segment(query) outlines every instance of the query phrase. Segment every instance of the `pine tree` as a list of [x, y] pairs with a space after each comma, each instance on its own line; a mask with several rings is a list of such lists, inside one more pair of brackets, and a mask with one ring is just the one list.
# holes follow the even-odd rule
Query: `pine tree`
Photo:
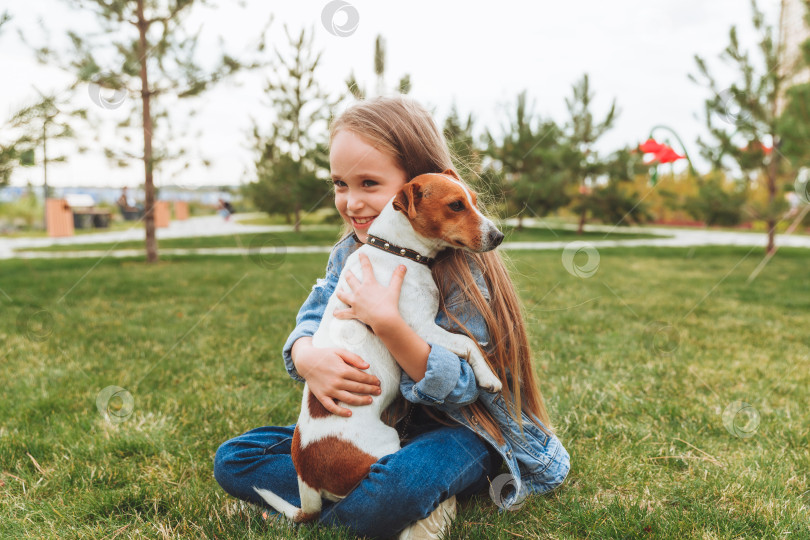
[[642, 162], [642, 156], [629, 148], [622, 148], [601, 161], [599, 168], [603, 182], [595, 182], [587, 188], [587, 193], [577, 199], [571, 208], [581, 216], [586, 213], [603, 222], [618, 225], [639, 224], [653, 219], [649, 205], [644, 203], [643, 198], [634, 187], [633, 182], [638, 175], [645, 174], [648, 168]]
[[331, 192], [331, 186], [325, 179], [328, 168], [327, 143], [328, 122], [335, 107], [342, 97], [332, 99], [320, 86], [314, 76], [322, 54], [311, 51], [314, 31], [306, 32], [302, 30], [297, 37], [291, 36], [285, 25], [289, 48], [286, 53], [275, 49], [275, 56], [279, 65], [273, 70], [274, 76], [267, 82], [266, 89], [275, 117], [269, 132], [264, 133], [255, 119], [253, 132], [254, 148], [258, 154], [256, 162], [256, 180], [245, 189], [258, 208], [265, 212], [286, 214], [288, 222], [294, 221], [295, 232], [300, 231], [301, 212], [319, 205]]
[[[379, 34], [375, 40], [374, 61], [374, 71], [377, 78], [376, 89], [376, 95], [381, 96], [385, 95], [387, 91], [385, 86], [386, 54], [385, 42], [382, 36]], [[360, 86], [353, 72], [352, 72], [346, 81], [347, 88], [354, 97], [359, 100], [365, 99], [368, 95], [364, 87]], [[411, 89], [411, 82], [409, 73], [401, 77], [396, 90], [401, 94], [408, 94]]]
[[474, 129], [475, 120], [473, 114], [469, 113], [466, 118], [462, 119], [454, 102], [444, 124], [443, 133], [450, 151], [453, 167], [478, 195], [478, 202], [491, 213], [498, 213], [496, 206], [503, 193], [500, 176], [494, 173], [493, 169], [485, 165], [485, 155], [486, 150], [478, 145], [475, 140]]
[[[19, 159], [19, 153], [13, 142], [0, 145], [0, 187], [7, 185], [15, 167]], [[4, 31], [4, 27], [13, 17], [5, 10], [0, 16], [0, 37]]]
[[[168, 117], [168, 112], [159, 108], [164, 97], [190, 98], [198, 96], [216, 83], [244, 68], [259, 67], [258, 63], [243, 63], [229, 54], [223, 54], [216, 67], [207, 73], [194, 61], [198, 35], [189, 35], [183, 28], [195, 5], [204, 4], [204, 0], [167, 0], [159, 2], [148, 0], [88, 0], [74, 5], [93, 12], [97, 17], [102, 31], [97, 34], [67, 32], [73, 47], [69, 60], [64, 60], [54, 51], [47, 47], [37, 49], [39, 59], [57, 65], [77, 75], [77, 83], [90, 83], [99, 106], [110, 108], [127, 105], [133, 118], [118, 127], [140, 126], [143, 137], [143, 149], [140, 155], [127, 149], [128, 137], [123, 137], [124, 149], [105, 148], [105, 155], [119, 164], [126, 164], [134, 158], [144, 163], [145, 214], [144, 218], [147, 262], [153, 263], [158, 260], [153, 209], [156, 201], [153, 171], [160, 159], [168, 157], [167, 141], [153, 149], [154, 134], [159, 126], [156, 120]], [[113, 93], [113, 100], [99, 96], [101, 89]], [[264, 42], [259, 42], [258, 51], [264, 50]]]
[[[76, 118], [87, 119], [87, 109], [72, 108], [68, 105], [66, 97], [58, 94], [44, 95], [40, 94], [40, 98], [34, 104], [24, 107], [15, 113], [9, 122], [10, 126], [22, 132], [14, 146], [20, 154], [21, 165], [32, 166], [38, 163], [42, 165], [43, 177], [43, 201], [50, 197], [48, 182], [48, 164], [55, 162], [64, 162], [68, 159], [66, 155], [49, 155], [48, 143], [57, 140], [75, 139], [75, 132], [72, 123]], [[35, 156], [38, 152], [42, 156], [38, 161]], [[80, 147], [78, 151], [83, 152], [86, 148]], [[43, 226], [47, 229], [47, 221]]]
[[[702, 84], [710, 90], [712, 95], [705, 102], [706, 123], [711, 137], [710, 141], [698, 140], [702, 153], [713, 165], [715, 169], [738, 169], [747, 181], [763, 180], [767, 187], [768, 197], [766, 205], [751, 205], [756, 217], [766, 221], [768, 232], [766, 251], [772, 255], [775, 251], [774, 237], [776, 226], [788, 207], [782, 195], [794, 176], [782, 150], [784, 136], [789, 123], [778, 118], [778, 101], [784, 90], [786, 75], [780, 67], [780, 52], [772, 27], [766, 24], [763, 13], [757, 8], [756, 0], [751, 0], [753, 26], [758, 35], [758, 50], [755, 58], [740, 46], [736, 26], [729, 30], [729, 44], [720, 56], [721, 60], [737, 69], [737, 80], [725, 89], [715, 78], [705, 60], [699, 56], [695, 58]], [[689, 75], [693, 81], [701, 83], [696, 76]]]
[[594, 148], [595, 143], [613, 126], [618, 115], [615, 98], [602, 122], [595, 123], [591, 109], [591, 105], [595, 94], [591, 92], [588, 75], [584, 74], [581, 80], [573, 85], [573, 97], [565, 99], [570, 118], [564, 129], [566, 143], [572, 148], [572, 158], [568, 164], [568, 170], [579, 187], [574, 197], [574, 209], [580, 216], [577, 234], [582, 234], [589, 209], [603, 206], [597, 201], [590, 201], [587, 199], [601, 195], [602, 190], [594, 190], [596, 178], [606, 172], [607, 164]]
[[551, 120], [543, 120], [535, 116], [532, 109], [527, 106], [527, 96], [525, 91], [518, 95], [514, 118], [510, 119], [508, 127], [502, 128], [502, 134], [497, 138], [487, 130], [485, 140], [487, 145], [486, 154], [492, 161], [485, 171], [497, 178], [503, 190], [509, 213], [518, 213], [518, 230], [522, 230], [525, 209], [540, 218], [568, 204], [570, 200], [567, 190], [569, 178], [564, 169], [563, 164], [567, 158], [567, 149], [559, 144], [562, 135], [558, 126]]

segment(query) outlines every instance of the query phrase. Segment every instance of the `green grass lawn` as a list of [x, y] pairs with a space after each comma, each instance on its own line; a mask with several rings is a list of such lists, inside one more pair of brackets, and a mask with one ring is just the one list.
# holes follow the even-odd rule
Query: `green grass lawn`
[[[169, 239], [159, 240], [159, 248], [180, 248], [189, 249], [212, 248], [233, 248], [269, 245], [299, 246], [308, 245], [333, 245], [338, 238], [340, 228], [336, 226], [314, 226], [310, 228], [302, 228], [300, 232], [289, 231], [205, 237]], [[660, 237], [652, 234], [622, 232], [621, 228], [611, 233], [585, 231], [582, 235], [577, 235], [575, 231], [542, 227], [525, 227], [520, 231], [510, 226], [501, 226], [506, 242], [559, 241], [570, 241], [578, 239], [588, 240], [653, 238]], [[116, 243], [58, 245], [41, 248], [25, 248], [18, 251], [80, 251], [117, 249], [142, 249], [144, 245], [143, 240]]]
[[[810, 386], [810, 290], [807, 286], [807, 252], [784, 247], [750, 286], [745, 281], [761, 259], [761, 249], [711, 247], [691, 249], [602, 249], [597, 273], [586, 280], [566, 271], [559, 252], [509, 252], [515, 283], [525, 303], [535, 364], [557, 433], [571, 454], [572, 470], [565, 485], [548, 496], [530, 497], [519, 511], [501, 513], [485, 493], [461, 504], [451, 538], [810, 538], [810, 415], [807, 390]], [[286, 376], [280, 352], [301, 303], [325, 268], [326, 254], [288, 255], [262, 266], [245, 257], [168, 257], [152, 267], [137, 259], [0, 260], [0, 367], [0, 538], [294, 538], [284, 527], [264, 522], [254, 507], [242, 508], [219, 488], [212, 476], [212, 458], [220, 442], [257, 426], [290, 424], [297, 418], [301, 387]], [[125, 419], [111, 424], [96, 409], [99, 392], [112, 385], [125, 388], [134, 401], [110, 400], [109, 409]], [[306, 527], [298, 532], [299, 538], [351, 538], [349, 534]]]

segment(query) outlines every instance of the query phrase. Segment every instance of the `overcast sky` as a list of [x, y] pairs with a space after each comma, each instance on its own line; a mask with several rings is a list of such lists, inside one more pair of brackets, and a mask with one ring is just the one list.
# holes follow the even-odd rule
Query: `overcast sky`
[[[285, 49], [284, 23], [292, 30], [314, 28], [315, 48], [324, 52], [317, 78], [326, 90], [341, 92], [352, 69], [363, 86], [374, 89], [373, 54], [375, 36], [382, 34], [387, 44], [387, 84], [392, 90], [402, 74], [411, 74], [412, 96], [433, 111], [440, 125], [455, 101], [461, 114], [473, 112], [479, 132], [486, 126], [498, 132], [522, 89], [534, 100], [536, 113], [563, 122], [566, 118], [565, 98], [571, 94], [571, 85], [587, 72], [596, 95], [594, 110], [600, 118], [615, 96], [621, 113], [615, 126], [598, 145], [604, 153], [645, 140], [652, 126], [664, 123], [679, 132], [692, 156], [699, 154], [695, 139], [705, 132], [701, 114], [708, 91], [686, 78], [695, 71], [694, 54], [703, 55], [729, 85], [733, 74], [717, 58], [727, 44], [729, 27], [737, 24], [745, 48], [755, 48], [749, 0], [681, 0], [677, 1], [605, 0], [464, 2], [411, 0], [407, 2], [351, 0], [331, 18], [337, 27], [327, 27], [322, 18], [329, 1], [290, 1], [246, 0], [243, 7], [234, 0], [220, 0], [215, 8], [195, 8], [189, 29], [202, 28], [199, 56], [209, 64], [218, 49], [217, 40], [220, 35], [228, 51], [243, 52], [271, 16], [275, 17], [268, 33], [271, 43]], [[263, 103], [263, 74], [256, 73], [217, 87], [198, 100], [166, 103], [180, 132], [172, 138], [187, 149], [196, 162], [190, 169], [158, 172], [156, 185], [240, 184], [250, 180], [252, 158], [248, 136], [251, 116], [268, 125], [273, 114]], [[0, 36], [0, 65], [4, 77], [0, 90], [0, 115], [5, 118], [35, 97], [34, 87], [45, 92], [62, 89], [71, 81], [70, 75], [38, 64], [16, 33], [21, 28], [29, 41], [60, 47], [69, 28], [84, 33], [94, 30], [94, 17], [71, 8], [67, 0], [12, 0], [3, 3], [14, 18]], [[59, 186], [133, 186], [143, 181], [143, 169], [137, 162], [125, 170], [110, 166], [91, 132], [80, 133], [90, 151], [76, 156], [74, 144], [60, 147], [70, 161], [49, 167], [49, 184]], [[100, 136], [105, 141], [122, 141], [112, 126], [124, 116], [129, 103], [110, 111], [93, 103], [86, 88], [75, 96], [75, 103], [108, 121]], [[42, 185], [41, 169], [22, 169], [15, 172], [12, 183]], [[779, 0], [760, 0], [759, 4], [773, 25], [778, 21]], [[0, 132], [0, 142], [8, 142], [9, 131]], [[41, 18], [48, 32], [44, 34], [36, 21]], [[131, 152], [142, 152], [136, 139]], [[202, 166], [201, 159], [211, 159], [210, 167]]]

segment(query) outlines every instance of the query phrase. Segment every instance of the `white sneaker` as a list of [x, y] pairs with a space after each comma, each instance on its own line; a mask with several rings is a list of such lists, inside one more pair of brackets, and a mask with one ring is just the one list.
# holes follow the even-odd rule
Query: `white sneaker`
[[398, 540], [434, 540], [445, 536], [452, 522], [456, 516], [456, 497], [452, 496], [444, 501], [427, 517], [413, 523], [402, 531], [398, 537]]

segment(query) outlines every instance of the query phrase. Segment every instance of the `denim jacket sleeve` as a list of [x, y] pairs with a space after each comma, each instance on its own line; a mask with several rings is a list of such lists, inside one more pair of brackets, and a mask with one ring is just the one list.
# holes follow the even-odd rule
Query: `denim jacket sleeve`
[[[403, 371], [400, 383], [400, 391], [407, 400], [416, 403], [430, 405], [446, 411], [454, 410], [474, 402], [478, 398], [479, 392], [472, 369], [467, 361], [439, 344], [429, 342], [430, 348], [425, 376], [417, 383]], [[491, 352], [489, 345], [489, 333], [482, 315], [458, 288], [451, 288], [445, 301], [445, 306], [459, 321], [467, 327], [486, 352]], [[444, 311], [440, 311], [435, 321], [437, 325], [453, 333], [465, 333], [449, 317]], [[491, 298], [481, 271], [472, 265], [472, 270], [478, 287], [487, 301]]]
[[300, 309], [296, 317], [296, 326], [285, 342], [282, 352], [286, 369], [292, 379], [305, 383], [305, 379], [298, 374], [291, 357], [291, 352], [294, 342], [302, 337], [313, 336], [317, 330], [319, 326], [329, 300], [337, 285], [340, 273], [348, 255], [351, 239], [346, 239], [335, 246], [330, 254], [325, 277], [318, 279], [308, 297]]

